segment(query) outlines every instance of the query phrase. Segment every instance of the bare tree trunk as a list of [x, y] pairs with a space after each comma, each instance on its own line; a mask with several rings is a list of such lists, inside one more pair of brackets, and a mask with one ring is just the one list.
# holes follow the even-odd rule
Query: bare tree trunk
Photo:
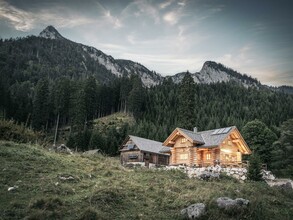
[[26, 129], [28, 125], [28, 124], [31, 114], [30, 112], [27, 117], [26, 123], [25, 124]]
[[58, 113], [56, 125], [55, 133], [53, 146], [55, 147], [56, 145], [57, 135], [58, 131], [59, 119], [59, 115], [61, 114]]

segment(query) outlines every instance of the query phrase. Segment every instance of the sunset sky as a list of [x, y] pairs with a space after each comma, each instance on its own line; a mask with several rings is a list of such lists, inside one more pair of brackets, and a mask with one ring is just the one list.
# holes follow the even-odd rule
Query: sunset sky
[[0, 38], [21, 37], [29, 35], [38, 35], [40, 31], [49, 25], [53, 25], [63, 36], [71, 40], [95, 47], [116, 58], [123, 59], [128, 59], [138, 62], [163, 75], [169, 75], [188, 70], [192, 72], [199, 71], [205, 61], [210, 60], [219, 62], [242, 73], [258, 78], [262, 83], [276, 86], [285, 84], [293, 86], [293, 0], [287, 0], [161, 0], [73, 0], [52, 0], [48, 1], [36, 0], [0, 0]]

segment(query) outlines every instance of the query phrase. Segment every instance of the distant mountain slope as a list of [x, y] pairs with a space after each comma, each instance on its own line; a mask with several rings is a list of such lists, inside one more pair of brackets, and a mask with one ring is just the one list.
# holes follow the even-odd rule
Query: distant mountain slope
[[[110, 76], [112, 74], [117, 77], [128, 76], [128, 78], [131, 74], [135, 74], [139, 75], [144, 85], [148, 87], [156, 85], [161, 81], [162, 77], [158, 74], [154, 72], [149, 70], [141, 64], [126, 60], [116, 60], [111, 56], [107, 55], [101, 51], [93, 47], [88, 46], [76, 43], [70, 41], [71, 43], [76, 45], [77, 48], [82, 48], [81, 54], [83, 59], [81, 62], [87, 72], [88, 68], [87, 61], [93, 61], [104, 67], [104, 69], [108, 70]], [[69, 42], [69, 40], [65, 39], [53, 26], [49, 26], [39, 34], [39, 37], [44, 38], [55, 40], [64, 40], [65, 42]]]
[[[197, 83], [208, 84], [222, 82], [234, 81], [244, 85], [245, 86], [257, 86], [262, 85], [257, 80], [253, 78], [248, 76], [245, 74], [243, 75], [219, 63], [218, 63], [211, 61], [206, 61], [203, 66], [200, 72], [192, 73], [191, 74], [196, 84]], [[175, 83], [180, 83], [184, 76], [185, 76], [186, 72], [182, 72], [170, 77]]]
[[155, 85], [159, 84], [162, 81], [163, 77], [159, 74], [153, 71], [151, 71], [144, 66], [138, 63], [128, 60], [117, 59], [116, 61], [120, 66], [124, 68], [128, 75], [133, 73], [139, 75], [141, 79], [144, 84], [145, 85], [149, 87]]
[[[160, 84], [164, 78], [171, 78], [175, 83], [179, 83], [187, 72], [182, 72], [174, 75], [164, 77], [154, 71], [149, 70], [144, 66], [136, 62], [130, 60], [116, 59], [93, 47], [70, 41], [62, 36], [53, 26], [48, 26], [40, 33], [38, 37], [33, 36], [29, 36], [25, 38], [5, 40], [0, 42], [0, 68], [9, 74], [12, 79], [21, 81], [30, 80], [36, 81], [40, 78], [46, 75], [53, 79], [59, 77], [64, 76], [72, 78], [83, 78], [92, 75], [102, 83], [107, 83], [118, 77], [127, 76], [128, 78], [132, 74], [138, 75], [146, 87], [150, 87]], [[199, 72], [192, 73], [192, 77], [196, 83], [205, 84], [233, 81], [248, 87], [263, 87], [258, 80], [244, 74], [242, 74], [223, 65], [212, 61], [206, 61]], [[276, 87], [270, 89], [287, 93], [293, 93], [292, 87]]]

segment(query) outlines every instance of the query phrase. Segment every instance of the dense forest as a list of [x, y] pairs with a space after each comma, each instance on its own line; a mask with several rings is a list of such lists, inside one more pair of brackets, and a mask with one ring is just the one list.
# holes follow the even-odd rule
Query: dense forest
[[[176, 127], [191, 129], [196, 126], [200, 130], [212, 129], [234, 125], [243, 131], [249, 142], [254, 136], [267, 137], [260, 143], [250, 142], [251, 146], [267, 146], [267, 150], [274, 145], [276, 151], [281, 149], [283, 155], [287, 155], [281, 143], [284, 139], [284, 128], [289, 119], [293, 117], [293, 96], [282, 92], [277, 92], [264, 87], [246, 87], [239, 83], [234, 82], [207, 84], [195, 84], [191, 75], [187, 71], [181, 83], [176, 84], [169, 78], [165, 78], [159, 85], [149, 88], [144, 86], [139, 76], [134, 73], [130, 76], [117, 77], [97, 62], [93, 62], [89, 57], [84, 59], [86, 63], [80, 63], [80, 58], [87, 55], [82, 53], [82, 45], [66, 40], [51, 40], [32, 36], [27, 38], [18, 39], [0, 40], [0, 107], [2, 119], [11, 120], [45, 134], [53, 134], [55, 128], [70, 127], [67, 145], [81, 151], [93, 148], [101, 148], [106, 154], [114, 155], [118, 153], [118, 147], [127, 134], [131, 134], [160, 141], [164, 140]], [[133, 116], [136, 122], [132, 125], [125, 125], [118, 129], [112, 128], [102, 133], [95, 130], [93, 124], [95, 119], [109, 115], [116, 112], [123, 112]], [[257, 134], [255, 127], [262, 127], [266, 132]], [[274, 163], [265, 156], [261, 160], [270, 163]], [[269, 155], [265, 149], [260, 155]], [[256, 120], [256, 125], [250, 125]], [[278, 144], [273, 143], [278, 140]]]

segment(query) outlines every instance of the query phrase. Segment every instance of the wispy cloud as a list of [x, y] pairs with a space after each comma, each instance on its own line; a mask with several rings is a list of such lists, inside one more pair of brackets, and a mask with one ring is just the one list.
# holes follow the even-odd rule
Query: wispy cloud
[[104, 12], [104, 16], [109, 23], [113, 25], [114, 28], [118, 29], [122, 27], [122, 23], [121, 23], [120, 19], [119, 19], [116, 17], [112, 16], [109, 10]]
[[147, 1], [143, 0], [136, 0], [138, 1], [134, 1], [133, 4], [136, 5], [136, 6], [141, 13], [151, 17], [155, 22], [155, 24], [159, 24], [161, 20], [161, 17], [159, 12], [159, 8]]
[[178, 2], [174, 9], [164, 14], [163, 18], [166, 23], [170, 25], [174, 25], [178, 23], [180, 19], [184, 16], [184, 8], [186, 4], [186, 1], [181, 1], [183, 2]]
[[27, 31], [31, 30], [37, 26], [42, 26], [50, 24], [54, 25], [57, 27], [73, 27], [94, 22], [94, 20], [86, 17], [75, 14], [69, 13], [63, 13], [69, 11], [65, 8], [59, 7], [60, 8], [42, 9], [36, 12], [31, 12], [23, 10], [14, 6], [3, 0], [0, 0], [0, 16], [8, 21], [16, 30], [23, 31]]
[[174, 1], [175, 0], [168, 0], [164, 2], [160, 4], [159, 3], [159, 8], [162, 9], [164, 9], [171, 5]]
[[1, 17], [8, 20], [15, 28], [17, 30], [22, 31], [26, 31], [31, 30], [35, 22], [35, 16], [34, 16], [30, 13], [26, 12], [11, 5], [3, 0], [0, 0], [0, 17]]
[[235, 51], [233, 51], [230, 53], [226, 53], [217, 59], [216, 60], [226, 65], [234, 68], [238, 68], [252, 64], [253, 62], [251, 54], [252, 46], [249, 44], [247, 44]]

